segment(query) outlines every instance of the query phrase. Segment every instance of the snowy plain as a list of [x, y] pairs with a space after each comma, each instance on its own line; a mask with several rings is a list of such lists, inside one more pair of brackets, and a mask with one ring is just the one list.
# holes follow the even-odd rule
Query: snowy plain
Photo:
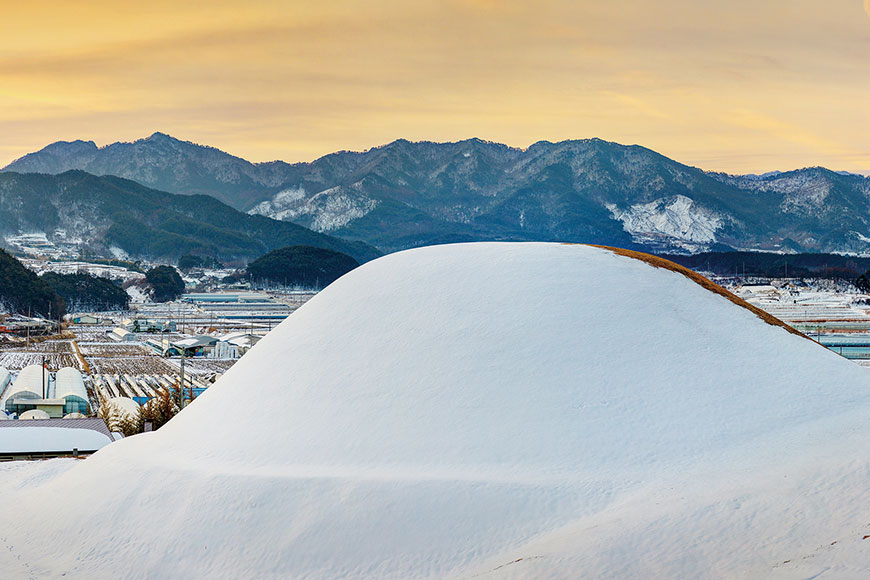
[[749, 578], [868, 577], [870, 534], [870, 373], [814, 343], [776, 327], [682, 275], [600, 249], [576, 244], [452, 244], [400, 252], [370, 262], [333, 283], [271, 332], [213, 386], [161, 430], [114, 442], [86, 460], [0, 466], [0, 493], [9, 507], [0, 514], [0, 568], [12, 578], [398, 578]]

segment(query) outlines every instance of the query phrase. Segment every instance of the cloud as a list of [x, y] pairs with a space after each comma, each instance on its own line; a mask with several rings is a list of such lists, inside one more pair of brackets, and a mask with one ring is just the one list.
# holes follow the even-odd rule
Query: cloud
[[864, 9], [868, 16], [869, 18], [870, 16], [870, 0], [864, 0]]
[[[0, 164], [57, 139], [89, 138], [101, 143], [140, 137], [159, 130], [221, 147], [251, 159], [305, 160], [336, 149], [365, 148], [400, 137], [450, 141], [475, 135], [524, 147], [534, 141], [594, 136], [644, 144], [687, 161], [711, 159], [720, 169], [757, 171], [758, 158], [771, 166], [831, 163], [846, 169], [858, 169], [870, 112], [863, 104], [870, 89], [867, 60], [857, 48], [866, 38], [868, 22], [855, 18], [855, 2], [821, 3], [811, 0], [732, 0], [730, 4], [676, 0], [626, 4], [575, 0], [368, 0], [355, 10], [339, 0], [312, 3], [301, 0], [191, 0], [185, 3], [157, 0], [145, 4], [96, 0], [47, 12], [34, 3], [16, 3], [4, 15], [0, 45]], [[767, 162], [766, 152], [774, 151], [784, 162]], [[760, 116], [753, 111], [771, 111], [775, 118]]]
[[819, 135], [798, 125], [782, 121], [776, 118], [757, 111], [742, 109], [731, 110], [726, 116], [725, 120], [735, 125], [749, 129], [764, 132], [776, 137], [781, 140], [794, 143], [818, 154], [829, 156], [843, 157], [853, 153], [848, 150], [837, 142], [824, 136]]
[[674, 120], [671, 116], [642, 99], [629, 95], [607, 90], [605, 90], [600, 93], [607, 98], [620, 102], [648, 117], [669, 121]]

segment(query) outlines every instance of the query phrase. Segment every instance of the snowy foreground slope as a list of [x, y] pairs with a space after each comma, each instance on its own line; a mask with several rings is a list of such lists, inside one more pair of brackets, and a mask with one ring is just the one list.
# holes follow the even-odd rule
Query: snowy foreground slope
[[595, 247], [549, 244], [470, 244], [423, 248], [383, 257], [342, 277], [274, 330], [208, 391], [162, 430], [111, 444], [87, 460], [0, 466], [0, 567], [5, 578], [468, 578], [755, 578], [866, 578], [870, 551], [870, 431], [870, 373], [806, 339], [776, 327], [682, 275]]

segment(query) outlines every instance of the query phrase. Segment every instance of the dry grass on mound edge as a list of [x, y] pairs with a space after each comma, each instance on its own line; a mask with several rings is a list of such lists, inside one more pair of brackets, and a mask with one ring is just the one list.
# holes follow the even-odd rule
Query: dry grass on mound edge
[[687, 268], [657, 256], [636, 251], [613, 247], [589, 244], [593, 247], [607, 250], [619, 255], [636, 259], [646, 263], [654, 267], [666, 269], [683, 275], [708, 290], [724, 297], [733, 303], [752, 312], [762, 320], [770, 325], [781, 327], [793, 334], [812, 341], [809, 337], [782, 321], [757, 307], [752, 305], [701, 275]]

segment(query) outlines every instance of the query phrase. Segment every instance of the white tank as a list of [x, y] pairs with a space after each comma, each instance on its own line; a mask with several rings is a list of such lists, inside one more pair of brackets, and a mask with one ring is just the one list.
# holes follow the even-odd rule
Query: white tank
[[47, 412], [38, 409], [34, 409], [25, 412], [18, 418], [21, 420], [48, 419], [50, 418]]

